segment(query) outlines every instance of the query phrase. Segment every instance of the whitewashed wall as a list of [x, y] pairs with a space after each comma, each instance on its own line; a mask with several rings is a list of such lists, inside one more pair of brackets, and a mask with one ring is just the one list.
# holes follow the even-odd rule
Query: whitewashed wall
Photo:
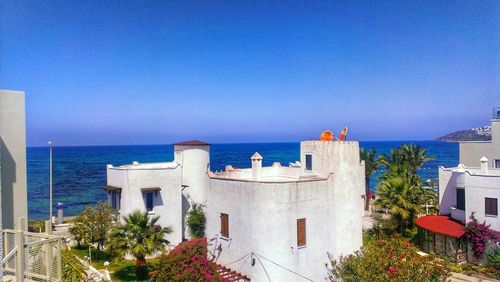
[[160, 216], [159, 224], [164, 227], [169, 226], [173, 226], [173, 233], [165, 237], [171, 244], [175, 245], [181, 242], [183, 237], [181, 193], [181, 167], [177, 166], [174, 168], [150, 169], [119, 168], [108, 167], [107, 171], [108, 185], [114, 186], [122, 188], [121, 192], [120, 211], [120, 216], [125, 216], [138, 209], [143, 211], [146, 210], [145, 197], [141, 189], [147, 187], [160, 187], [161, 189], [154, 197], [154, 206], [153, 211], [149, 213], [152, 216]]
[[[481, 222], [486, 221], [487, 224], [491, 224], [491, 228], [500, 231], [500, 220], [499, 216], [495, 216], [485, 215], [485, 198], [496, 198], [500, 205], [500, 176], [492, 176], [472, 175], [467, 172], [464, 174], [465, 178], [465, 189], [466, 207], [465, 214], [467, 223], [470, 221], [470, 215], [474, 212], [477, 219]], [[496, 208], [500, 211], [500, 208]]]
[[[301, 156], [306, 152], [314, 154], [312, 166], [322, 173], [329, 172], [327, 180], [304, 181], [283, 183], [261, 182], [214, 178], [210, 179], [207, 197], [207, 235], [209, 239], [217, 237], [215, 246], [220, 243], [222, 247], [219, 263], [228, 264], [252, 252], [264, 257], [315, 281], [323, 281], [327, 274], [324, 264], [328, 261], [327, 251], [335, 255], [350, 254], [362, 246], [362, 223], [363, 201], [361, 197], [364, 192], [364, 169], [359, 160], [359, 148], [356, 142], [342, 145], [334, 144], [303, 144]], [[264, 281], [269, 280], [257, 259], [256, 266], [251, 267], [250, 260], [244, 260], [229, 266], [248, 275], [255, 281]], [[272, 281], [304, 281], [303, 279], [265, 260], [260, 259]], [[300, 218], [306, 218], [306, 247], [297, 248], [297, 230], [296, 221]], [[229, 240], [221, 239], [219, 235], [220, 229], [220, 213], [227, 213], [229, 217]], [[329, 154], [328, 157], [321, 154]]]

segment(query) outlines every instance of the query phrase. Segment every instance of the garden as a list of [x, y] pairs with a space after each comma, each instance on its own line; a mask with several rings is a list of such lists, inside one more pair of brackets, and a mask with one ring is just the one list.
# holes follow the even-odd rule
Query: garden
[[445, 256], [439, 256], [435, 254], [425, 254], [418, 248], [422, 239], [422, 232], [419, 233], [415, 223], [417, 218], [426, 214], [438, 214], [438, 204], [437, 192], [434, 186], [435, 181], [429, 180], [426, 186], [418, 174], [422, 166], [434, 158], [427, 155], [427, 150], [413, 144], [406, 144], [392, 150], [389, 155], [382, 154], [378, 157], [375, 150], [360, 149], [361, 159], [365, 161], [366, 199], [365, 209], [369, 209], [370, 199], [370, 180], [372, 175], [378, 171], [377, 196], [374, 202], [374, 211], [373, 216], [376, 221], [372, 228], [363, 233], [363, 241], [364, 247], [353, 255], [336, 260], [331, 258], [327, 266], [330, 281], [444, 281], [454, 272], [484, 278], [500, 279], [500, 249], [498, 245], [500, 241], [499, 233], [494, 231], [484, 222], [478, 222], [472, 214], [471, 220], [463, 229], [462, 239], [467, 246], [468, 253], [465, 261], [458, 263]]
[[98, 270], [108, 269], [112, 281], [222, 281], [218, 276], [214, 263], [207, 259], [207, 242], [204, 236], [206, 222], [203, 205], [193, 204], [187, 215], [187, 225], [193, 240], [181, 243], [173, 249], [169, 248], [169, 242], [163, 238], [173, 230], [170, 226], [162, 227], [157, 225], [159, 217], [150, 217], [147, 212], [136, 211], [126, 216], [120, 221], [114, 209], [108, 203], [99, 203], [95, 206], [89, 206], [73, 220], [73, 226], [69, 229], [75, 241], [63, 252], [63, 267], [64, 281], [80, 281], [81, 277], [87, 275], [88, 267], [84, 266], [81, 261], [89, 264]]

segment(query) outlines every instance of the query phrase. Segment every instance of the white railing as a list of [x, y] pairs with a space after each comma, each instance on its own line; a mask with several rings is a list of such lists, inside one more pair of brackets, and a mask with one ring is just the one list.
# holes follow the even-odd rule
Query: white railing
[[[2, 261], [4, 280], [23, 281], [28, 280], [57, 282], [62, 281], [61, 241], [60, 237], [48, 234], [27, 232], [23, 230], [24, 224], [24, 219], [19, 220], [21, 230], [6, 229], [2, 230], [3, 246], [3, 257]], [[50, 223], [46, 227], [51, 228]]]

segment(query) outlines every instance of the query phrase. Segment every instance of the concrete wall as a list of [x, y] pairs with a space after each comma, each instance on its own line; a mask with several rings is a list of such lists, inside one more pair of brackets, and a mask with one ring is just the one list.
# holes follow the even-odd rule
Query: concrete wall
[[[327, 180], [279, 182], [264, 182], [214, 178], [210, 178], [207, 196], [207, 237], [213, 240], [210, 249], [214, 253], [219, 243], [222, 249], [218, 261], [225, 265], [253, 252], [315, 281], [323, 281], [327, 275], [324, 264], [328, 261], [327, 251], [337, 257], [342, 254], [350, 254], [362, 246], [362, 224], [363, 202], [361, 196], [364, 191], [364, 170], [359, 161], [359, 148], [356, 142], [341, 144], [307, 144], [313, 140], [301, 143], [301, 148], [308, 148], [301, 153], [302, 159], [305, 152], [316, 154], [313, 158], [313, 166], [319, 168], [318, 172], [325, 173], [330, 169]], [[256, 264], [252, 267], [249, 260], [243, 260], [228, 266], [250, 276], [253, 281], [266, 281], [269, 280], [257, 259]], [[261, 258], [261, 262], [269, 275], [271, 281], [304, 281], [303, 279]], [[299, 248], [297, 244], [297, 222], [299, 218], [306, 218], [306, 246]], [[220, 238], [220, 213], [229, 214], [229, 238]], [[329, 154], [328, 158], [320, 154]]]
[[484, 155], [489, 161], [489, 167], [494, 167], [494, 159], [500, 160], [500, 120], [492, 120], [491, 126], [492, 134], [492, 142], [460, 142], [460, 163], [471, 167], [475, 167], [479, 166], [479, 161]]
[[120, 216], [122, 217], [136, 210], [146, 211], [145, 195], [140, 188], [153, 187], [160, 187], [162, 191], [155, 192], [153, 200], [154, 206], [153, 211], [149, 212], [151, 216], [160, 216], [159, 224], [164, 227], [169, 226], [173, 226], [173, 232], [165, 238], [170, 241], [170, 244], [175, 245], [181, 242], [183, 237], [182, 214], [181, 179], [181, 169], [179, 165], [175, 168], [149, 169], [142, 169], [124, 168], [108, 166], [107, 171], [107, 181], [108, 185], [122, 188], [121, 192], [120, 211]]
[[16, 91], [0, 90], [0, 143], [1, 165], [1, 184], [2, 198], [1, 196], [2, 220], [3, 228], [12, 228], [17, 227], [18, 217], [25, 217], [27, 220], [27, 190], [26, 167], [26, 140], [25, 117], [25, 97], [24, 92]]

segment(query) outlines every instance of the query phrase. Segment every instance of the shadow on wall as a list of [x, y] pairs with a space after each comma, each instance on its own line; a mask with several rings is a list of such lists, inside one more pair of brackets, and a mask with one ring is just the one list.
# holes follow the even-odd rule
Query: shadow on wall
[[182, 195], [182, 234], [183, 240], [185, 240], [188, 234], [187, 235], [186, 224], [186, 216], [191, 206], [191, 205], [187, 197], [183, 194]]
[[[452, 173], [446, 185], [440, 204], [441, 205], [444, 203], [455, 203], [450, 206], [452, 206], [456, 205], [457, 200], [456, 195], [456, 185], [459, 174], [455, 173]], [[448, 207], [446, 207], [447, 210], [445, 214], [449, 215], [450, 213], [451, 215], [451, 210], [448, 211]], [[440, 212], [440, 214], [444, 214], [441, 211]]]
[[0, 136], [0, 155], [1, 169], [0, 173], [1, 179], [1, 197], [2, 219], [2, 228], [14, 228], [14, 223], [13, 216], [14, 210], [13, 188], [16, 181], [16, 164], [12, 156], [4, 142]]

